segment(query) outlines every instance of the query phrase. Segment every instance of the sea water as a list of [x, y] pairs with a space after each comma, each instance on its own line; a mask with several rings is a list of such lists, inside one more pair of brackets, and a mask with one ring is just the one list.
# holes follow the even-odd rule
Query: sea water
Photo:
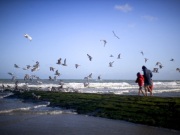
[[[8, 97], [14, 93], [4, 90], [9, 89], [14, 90], [15, 86], [15, 82], [11, 80], [2, 80], [1, 78], [0, 83], [0, 126], [0, 131], [3, 131], [2, 134], [6, 134], [8, 132], [15, 132], [23, 134], [22, 129], [29, 131], [35, 131], [30, 127], [38, 126], [36, 134], [52, 131], [52, 134], [59, 134], [60, 131], [56, 132], [56, 130], [63, 130], [63, 134], [69, 135], [69, 130], [64, 133], [65, 127], [69, 129], [73, 128], [73, 133], [78, 130], [83, 133], [85, 132], [93, 134], [97, 132], [102, 132], [103, 135], [109, 134], [107, 131], [101, 130], [106, 122], [110, 123], [106, 121], [101, 122], [101, 124], [97, 125], [93, 133], [92, 133], [92, 129], [88, 128], [95, 124], [103, 120], [99, 119], [96, 119], [96, 122], [91, 123], [92, 119], [91, 117], [86, 121], [90, 123], [86, 125], [89, 130], [82, 128], [84, 125], [84, 120], [88, 119], [82, 116], [78, 117], [76, 112], [73, 110], [65, 110], [61, 108], [57, 107], [49, 107], [49, 102], [45, 101], [41, 101], [35, 102], [25, 101], [21, 99], [13, 98]], [[89, 80], [89, 87], [84, 87], [84, 80], [63, 80], [63, 87], [66, 91], [63, 92], [97, 93], [104, 94], [130, 95], [138, 95], [138, 87], [137, 83], [133, 80], [99, 80], [101, 81], [93, 80]], [[154, 96], [167, 97], [180, 97], [180, 81], [175, 81], [171, 80], [167, 81], [162, 81], [158, 80], [154, 82], [154, 87], [153, 92]], [[51, 87], [59, 87], [60, 80], [54, 81], [45, 80], [45, 79], [43, 80], [35, 80], [26, 82], [23, 80], [18, 80], [18, 89], [22, 89], [30, 91], [33, 90], [51, 91]], [[112, 131], [117, 131], [116, 134], [119, 134], [123, 126], [120, 126], [119, 125], [124, 123], [116, 123], [115, 126], [111, 127]], [[149, 134], [156, 129], [150, 127], [146, 127], [136, 126], [135, 129], [142, 128], [139, 130], [147, 133], [147, 129], [151, 129]], [[163, 134], [166, 133], [179, 134], [177, 132], [162, 130]], [[42, 128], [41, 125], [48, 126], [47, 130]], [[57, 123], [55, 127], [51, 124]], [[125, 127], [130, 126], [128, 123]], [[161, 130], [157, 129], [158, 130], [154, 132], [158, 132]], [[76, 127], [79, 123], [80, 127]], [[61, 125], [61, 126], [57, 128], [57, 125]], [[140, 133], [138, 129], [138, 134]], [[47, 121], [44, 119], [48, 119]], [[119, 126], [117, 128], [114, 127]]]
[[[5, 89], [9, 89], [14, 90], [15, 86], [15, 82], [11, 80], [2, 80], [1, 78], [0, 83], [0, 115], [26, 114], [64, 114], [73, 113], [71, 114], [77, 113], [72, 110], [66, 110], [59, 108], [55, 108], [49, 107], [50, 102], [26, 102], [20, 99], [8, 98], [9, 94], [10, 95], [14, 93], [5, 91]], [[90, 93], [108, 94], [127, 95], [137, 95], [138, 93], [138, 87], [137, 82], [136, 84], [134, 80], [99, 80], [101, 81], [93, 80], [89, 80], [89, 86], [84, 88], [84, 84], [83, 84], [85, 80], [63, 80], [64, 86], [63, 84], [64, 92], [69, 92]], [[153, 82], [154, 86], [153, 93], [154, 96], [167, 97], [180, 97], [180, 81], [172, 81], [174, 80], [164, 81], [157, 80]], [[47, 91], [51, 91], [52, 87], [59, 87], [60, 80], [55, 81], [51, 81], [44, 79], [41, 80], [35, 80], [27, 82], [23, 80], [18, 80], [18, 88], [22, 90], [22, 89], [32, 91], [30, 90]], [[4, 84], [4, 89], [3, 87]]]
[[[138, 91], [138, 84], [133, 80], [89, 80], [89, 85], [85, 88], [84, 85], [85, 80], [78, 80], [66, 79], [68, 80], [61, 80], [61, 82], [63, 81], [63, 84], [64, 92], [71, 92], [88, 93], [92, 93], [109, 94], [128, 95], [137, 95]], [[176, 97], [180, 97], [180, 81], [174, 80], [154, 80], [153, 85], [154, 86], [153, 91], [153, 95], [156, 96]], [[53, 81], [51, 81], [46, 79], [27, 81], [25, 81], [21, 79], [19, 80], [18, 81], [18, 88], [21, 89], [30, 90], [34, 90], [51, 91], [54, 86], [56, 88], [59, 87], [60, 80]], [[0, 90], [3, 90], [2, 86], [3, 84], [5, 88], [12, 89], [12, 91], [15, 87], [15, 82], [11, 80], [5, 80], [1, 79], [0, 82]]]

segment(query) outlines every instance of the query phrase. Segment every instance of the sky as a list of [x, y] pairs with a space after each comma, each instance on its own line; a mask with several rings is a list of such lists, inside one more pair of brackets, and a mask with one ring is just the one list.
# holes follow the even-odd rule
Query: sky
[[[0, 0], [0, 62], [0, 79], [10, 79], [11, 77], [8, 72], [13, 73], [19, 79], [23, 79], [25, 74], [34, 75], [46, 80], [50, 76], [54, 77], [54, 73], [48, 69], [52, 66], [61, 73], [58, 79], [82, 79], [92, 73], [92, 78], [96, 79], [100, 74], [102, 79], [112, 79], [135, 80], [137, 72], [142, 72], [142, 66], [145, 65], [148, 69], [159, 68], [156, 63], [160, 61], [164, 68], [159, 69], [159, 73], [153, 73], [153, 80], [180, 80], [180, 72], [176, 72], [176, 68], [180, 68], [179, 49], [180, 51], [180, 1], [178, 0]], [[34, 65], [38, 60], [40, 67], [38, 71], [22, 70], [27, 65]], [[55, 64], [60, 57], [63, 63], [66, 58], [67, 66]], [[32, 42], [23, 36], [27, 34], [32, 37]], [[92, 61], [89, 61], [87, 54], [92, 55]], [[113, 67], [109, 67], [109, 62], [113, 62]], [[17, 64], [20, 68], [15, 68], [13, 64]], [[121, 59], [117, 59], [118, 54], [121, 54]], [[102, 40], [108, 41], [105, 46]], [[81, 65], [76, 69], [74, 64]], [[115, 37], [112, 31], [120, 38]], [[140, 54], [142, 50], [144, 55]], [[173, 57], [174, 61], [170, 61]], [[111, 54], [115, 57], [110, 57]], [[147, 57], [147, 62], [144, 61]]]

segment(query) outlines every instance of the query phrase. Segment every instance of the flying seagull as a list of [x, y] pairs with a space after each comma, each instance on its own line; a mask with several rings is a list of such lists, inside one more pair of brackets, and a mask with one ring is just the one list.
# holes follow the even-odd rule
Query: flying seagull
[[106, 40], [99, 40], [104, 42], [104, 48], [107, 42]]
[[92, 55], [91, 57], [88, 53], [87, 55], [90, 61], [92, 60]]
[[156, 66], [161, 65], [162, 65], [159, 61], [158, 63], [157, 61]]
[[50, 67], [50, 71], [53, 71], [53, 73], [55, 68], [54, 67]]
[[59, 74], [58, 70], [56, 70], [55, 75], [60, 76], [60, 72]]
[[92, 78], [92, 74], [93, 73], [89, 74], [88, 78], [91, 79]]
[[111, 53], [110, 57], [114, 57]]
[[175, 68], [177, 69], [175, 70], [180, 72], [180, 68]]
[[174, 61], [173, 57], [170, 61]]
[[112, 31], [114, 35], [116, 38], [121, 39], [114, 33], [116, 32]]
[[158, 71], [158, 68], [154, 68], [152, 72], [156, 73], [160, 73]]
[[75, 64], [76, 70], [80, 65], [79, 64]]
[[61, 65], [66, 66], [67, 66], [66, 61], [66, 59], [64, 59], [64, 63]]
[[114, 62], [115, 61], [109, 63], [109, 67], [112, 67], [112, 65]]
[[159, 65], [160, 70], [163, 66], [162, 63], [161, 65]]
[[21, 68], [16, 64], [14, 64], [15, 69], [16, 68]]
[[148, 59], [146, 57], [145, 59], [145, 63], [146, 63]]
[[99, 75], [98, 78], [98, 80], [101, 80], [101, 75]]
[[61, 63], [61, 58], [59, 58], [57, 63], [55, 63], [60, 65]]
[[144, 55], [143, 51], [139, 52], [143, 55]]
[[120, 58], [121, 54], [120, 53], [117, 58], [118, 59], [122, 59]]
[[14, 74], [10, 72], [7, 73], [12, 76], [14, 75]]
[[26, 34], [23, 36], [31, 41], [32, 39], [32, 37], [27, 34]]

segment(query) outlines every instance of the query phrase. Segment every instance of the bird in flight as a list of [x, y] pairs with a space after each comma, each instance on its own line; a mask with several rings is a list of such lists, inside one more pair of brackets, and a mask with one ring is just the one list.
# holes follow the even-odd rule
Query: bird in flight
[[148, 59], [146, 57], [145, 59], [145, 63], [146, 63]]
[[56, 64], [60, 65], [61, 63], [61, 58], [59, 58], [57, 63]]
[[117, 58], [118, 59], [122, 59], [120, 58], [121, 54], [120, 53]]
[[76, 70], [80, 65], [79, 64], [75, 64]]
[[154, 68], [152, 72], [156, 73], [160, 73], [158, 71], [158, 68]]
[[31, 41], [32, 41], [32, 37], [27, 34], [25, 34], [24, 37], [30, 40]]
[[61, 65], [66, 66], [67, 66], [66, 61], [66, 59], [64, 59], [64, 63]]
[[161, 65], [162, 65], [161, 62], [156, 62], [156, 66]]
[[170, 61], [174, 61], [173, 57]]
[[92, 60], [92, 55], [91, 57], [88, 53], [87, 55], [90, 61]]
[[112, 66], [114, 62], [115, 61], [109, 63], [109, 67], [113, 67]]
[[107, 42], [106, 40], [99, 40], [104, 42], [104, 48]]
[[114, 33], [116, 32], [112, 31], [114, 35], [116, 38], [121, 39]]
[[54, 67], [50, 67], [50, 71], [53, 71], [54, 73], [55, 68]]
[[21, 68], [16, 64], [14, 64], [15, 69], [16, 68]]

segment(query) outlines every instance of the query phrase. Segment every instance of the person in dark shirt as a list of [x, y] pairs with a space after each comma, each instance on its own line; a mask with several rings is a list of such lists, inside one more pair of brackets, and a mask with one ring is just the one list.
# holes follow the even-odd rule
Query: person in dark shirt
[[144, 78], [144, 82], [145, 96], [147, 96], [147, 92], [149, 91], [151, 96], [152, 96], [152, 88], [151, 90], [152, 84], [152, 77], [153, 75], [151, 71], [144, 66], [142, 66], [143, 74]]

